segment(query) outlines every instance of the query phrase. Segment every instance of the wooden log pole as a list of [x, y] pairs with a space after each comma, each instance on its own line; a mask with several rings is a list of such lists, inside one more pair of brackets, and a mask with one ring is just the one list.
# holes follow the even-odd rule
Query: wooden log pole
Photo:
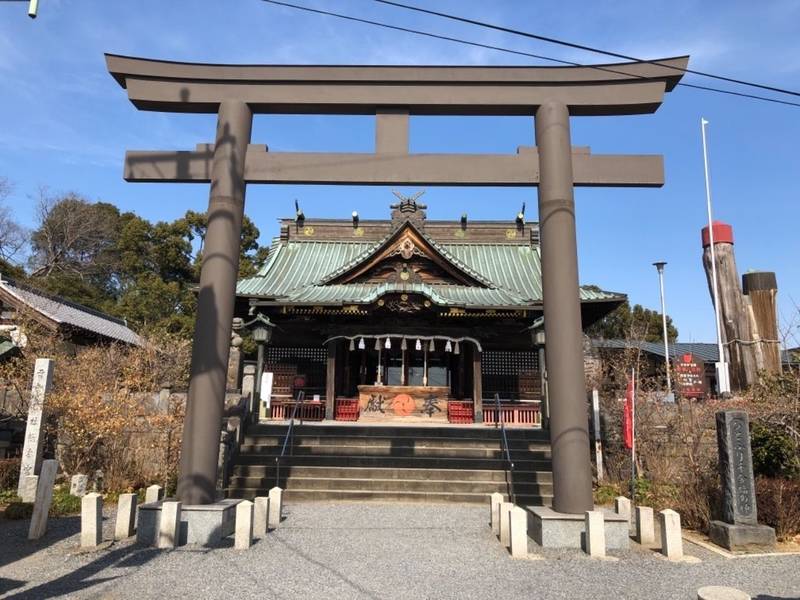
[[742, 288], [746, 299], [753, 330], [754, 338], [757, 342], [754, 347], [759, 368], [774, 374], [780, 373], [782, 368], [780, 353], [780, 345], [777, 316], [777, 280], [774, 272], [747, 272], [742, 277]]
[[[744, 298], [740, 288], [733, 245], [733, 231], [730, 225], [716, 221], [713, 225], [718, 291], [720, 306], [723, 340], [729, 366], [731, 386], [732, 390], [741, 391], [756, 381], [757, 369], [752, 330]], [[704, 227], [702, 231], [703, 249], [703, 261], [712, 300], [714, 296], [711, 269], [711, 257], [708, 227]]]

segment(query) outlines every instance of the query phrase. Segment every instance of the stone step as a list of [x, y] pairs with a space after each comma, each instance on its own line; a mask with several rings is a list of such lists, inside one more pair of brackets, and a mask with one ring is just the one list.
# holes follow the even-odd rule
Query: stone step
[[[363, 425], [339, 425], [319, 423], [305, 423], [301, 425], [295, 424], [292, 435], [299, 436], [367, 437], [387, 437], [396, 439], [407, 438], [415, 439], [426, 438], [430, 439], [453, 438], [488, 439], [501, 439], [501, 429], [488, 426], [467, 426], [449, 425], [418, 427], [413, 426]], [[538, 428], [528, 427], [508, 427], [506, 431], [508, 440], [528, 440], [549, 443], [549, 432]], [[250, 425], [247, 430], [247, 435], [267, 435], [284, 437], [288, 428], [287, 424], [269, 424], [262, 423]]]
[[[359, 501], [364, 500], [390, 502], [433, 502], [486, 503], [488, 499], [487, 494], [481, 493], [461, 493], [453, 494], [445, 492], [434, 492], [353, 490], [287, 489], [284, 493], [284, 502], [301, 501], [318, 501], [322, 500]], [[252, 499], [256, 496], [265, 495], [269, 490], [260, 488], [231, 488], [228, 497]], [[517, 496], [517, 504], [523, 502], [527, 505], [550, 505], [553, 497], [545, 494], [540, 496]]]
[[[364, 479], [335, 477], [331, 478], [300, 477], [290, 476], [277, 483], [274, 478], [242, 477], [235, 476], [231, 478], [229, 485], [230, 489], [247, 489], [251, 488], [268, 489], [276, 485], [288, 490], [297, 489], [334, 490], [413, 491], [461, 493], [477, 493], [490, 494], [496, 492], [504, 493], [507, 489], [506, 481], [473, 481], [422, 479], [388, 479], [368, 478]], [[518, 478], [513, 487], [516, 494], [535, 495], [552, 495], [552, 484], [527, 482]]]
[[[455, 437], [427, 437], [411, 438], [405, 437], [399, 438], [387, 436], [344, 436], [322, 435], [292, 435], [292, 443], [293, 447], [312, 446], [335, 446], [340, 445], [380, 447], [404, 446], [425, 447], [445, 447], [501, 449], [501, 438], [492, 439]], [[271, 445], [282, 447], [284, 442], [284, 436], [274, 435], [258, 435], [246, 434], [243, 439], [243, 446]], [[550, 445], [548, 441], [517, 439], [508, 439], [508, 445], [511, 450], [530, 450], [549, 451]]]
[[[359, 467], [425, 468], [441, 469], [488, 470], [492, 469], [505, 470], [508, 462], [500, 458], [472, 458], [429, 456], [371, 456], [362, 454], [300, 455], [296, 454], [282, 458], [282, 466], [293, 465], [324, 466]], [[274, 453], [249, 453], [236, 456], [235, 465], [274, 464], [278, 455]], [[551, 460], [531, 459], [514, 459], [515, 468], [526, 471], [551, 470]]]
[[[506, 470], [479, 470], [400, 468], [316, 466], [304, 466], [292, 465], [281, 467], [282, 477], [321, 478], [381, 479], [418, 480], [430, 479], [442, 481], [452, 481], [505, 482]], [[237, 465], [233, 467], [232, 477], [252, 478], [261, 479], [266, 483], [275, 481], [275, 468], [273, 463], [269, 465]], [[552, 473], [546, 470], [536, 471], [527, 471], [515, 470], [515, 480], [544, 484], [552, 483]]]
[[[433, 445], [433, 446], [422, 444], [353, 445], [349, 444], [318, 444], [287, 447], [287, 455], [293, 456], [314, 455], [352, 455], [375, 456], [408, 457], [448, 457], [501, 459], [505, 455], [500, 448], [460, 447]], [[245, 444], [240, 447], [240, 456], [255, 455], [268, 455], [275, 456], [280, 455], [283, 446], [275, 445], [255, 445]], [[513, 460], [550, 460], [549, 448], [535, 451], [514, 449], [509, 451]]]

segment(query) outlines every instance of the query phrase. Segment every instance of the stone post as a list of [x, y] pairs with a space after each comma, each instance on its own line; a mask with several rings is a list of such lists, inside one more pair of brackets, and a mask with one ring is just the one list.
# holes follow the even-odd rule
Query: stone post
[[35, 362], [33, 380], [30, 398], [20, 470], [18, 489], [18, 495], [25, 499], [23, 487], [26, 477], [39, 474], [42, 457], [43, 431], [45, 413], [45, 397], [51, 388], [54, 361], [46, 358], [37, 358]]
[[631, 515], [631, 503], [629, 499], [623, 496], [615, 497], [615, 512], [620, 515], [630, 519]]
[[58, 462], [55, 460], [44, 460], [42, 463], [36, 487], [34, 506], [29, 529], [28, 539], [32, 540], [41, 538], [46, 533], [49, 509], [52, 501], [53, 488], [58, 467]]
[[506, 547], [510, 547], [510, 533], [509, 529], [510, 523], [510, 513], [514, 505], [510, 502], [502, 502], [499, 507], [500, 533], [500, 542]]
[[253, 503], [247, 500], [244, 500], [236, 505], [235, 533], [235, 549], [248, 549], [252, 546], [253, 532], [253, 519], [254, 507]]
[[269, 503], [268, 524], [269, 528], [274, 529], [280, 525], [282, 510], [282, 500], [283, 490], [279, 487], [273, 487], [269, 492]]
[[118, 501], [115, 525], [114, 540], [123, 540], [135, 535], [135, 525], [137, 506], [137, 495], [133, 493], [120, 494]]
[[669, 509], [660, 511], [659, 516], [661, 540], [661, 553], [670, 560], [681, 560], [683, 557], [683, 552], [681, 532], [680, 517], [678, 513]]
[[269, 497], [260, 496], [262, 497], [256, 497], [254, 501], [254, 516], [253, 523], [254, 535], [258, 537], [262, 537], [266, 535], [268, 530], [269, 516], [269, 509], [270, 501]]
[[639, 506], [635, 506], [635, 538], [638, 543], [642, 545], [650, 545], [654, 543], [655, 539], [653, 510], [651, 507]]
[[148, 504], [157, 502], [161, 499], [162, 495], [162, 487], [158, 485], [154, 484], [146, 488], [145, 499], [145, 504]]
[[774, 529], [758, 524], [756, 499], [748, 416], [745, 411], [727, 410], [716, 413], [716, 420], [720, 475], [723, 493], [722, 508], [722, 521], [711, 521], [710, 526], [709, 537], [717, 544], [731, 550], [766, 550], [774, 548], [776, 542]]
[[187, 505], [213, 503], [216, 499], [217, 463], [234, 307], [245, 193], [244, 164], [252, 126], [252, 111], [245, 102], [225, 99], [219, 106], [216, 137], [212, 164], [207, 233], [205, 237], [192, 356], [178, 487], [178, 498]]
[[504, 499], [502, 494], [496, 492], [491, 494], [489, 498], [490, 506], [490, 525], [494, 534], [498, 536], [500, 532], [499, 517], [499, 508]]
[[157, 547], [162, 548], [173, 548], [179, 545], [179, 541], [181, 518], [181, 509], [182, 503], [177, 501], [166, 501], [162, 503], [157, 542]]
[[81, 525], [80, 546], [83, 548], [95, 548], [102, 543], [102, 520], [103, 502], [102, 495], [95, 492], [84, 494], [81, 504]]
[[540, 163], [540, 180], [538, 198], [543, 290], [543, 301], [549, 405], [550, 435], [552, 450], [553, 490], [553, 510], [563, 513], [582, 514], [593, 509], [592, 476], [585, 383], [579, 288], [569, 113], [566, 105], [556, 102], [548, 102], [539, 106], [535, 116], [535, 131]]
[[76, 474], [71, 477], [70, 495], [78, 497], [82, 497], [86, 494], [88, 483], [88, 475], [82, 474]]
[[33, 503], [35, 500], [38, 481], [39, 477], [36, 475], [30, 475], [22, 478], [19, 483], [18, 490], [18, 494], [23, 502], [28, 503]]
[[587, 511], [585, 514], [585, 552], [591, 556], [601, 558], [606, 556], [605, 539], [605, 530], [603, 513], [599, 511]]
[[520, 507], [514, 506], [509, 513], [510, 547], [510, 553], [513, 558], [526, 558], [528, 553], [527, 516], [527, 511]]

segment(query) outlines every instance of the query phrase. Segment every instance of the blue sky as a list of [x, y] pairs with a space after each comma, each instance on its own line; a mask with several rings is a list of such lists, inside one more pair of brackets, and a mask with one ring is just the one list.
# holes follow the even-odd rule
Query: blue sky
[[[132, 2], [41, 0], [39, 19], [29, 20], [25, 3], [0, 2], [0, 176], [7, 176], [16, 187], [8, 202], [19, 222], [32, 227], [36, 195], [42, 185], [54, 192], [75, 191], [91, 199], [109, 201], [152, 220], [177, 218], [188, 209], [204, 210], [209, 193], [206, 185], [128, 184], [121, 179], [125, 149], [191, 149], [198, 143], [213, 141], [214, 116], [138, 112], [105, 69], [103, 52], [185, 61], [243, 63], [460, 64], [480, 65], [535, 64], [534, 60], [302, 13], [252, 0], [221, 1], [139, 0]], [[714, 341], [713, 313], [701, 264], [700, 230], [706, 219], [699, 119], [710, 120], [710, 147], [715, 216], [734, 225], [738, 270], [776, 270], [780, 289], [779, 308], [784, 326], [792, 326], [792, 345], [800, 344], [796, 304], [800, 304], [798, 175], [800, 171], [800, 109], [678, 88], [655, 115], [605, 118], [572, 118], [573, 144], [591, 146], [594, 153], [660, 153], [665, 156], [666, 184], [662, 189], [577, 189], [580, 281], [627, 293], [632, 301], [658, 310], [658, 281], [652, 261], [666, 260], [667, 312], [674, 317], [682, 341]], [[520, 1], [435, 0], [426, 6], [644, 58], [692, 54], [692, 68], [800, 90], [800, 1], [714, 3], [684, 0], [534, 3]], [[293, 198], [298, 198], [307, 216], [346, 217], [355, 209], [365, 218], [384, 218], [393, 197], [388, 188], [249, 186], [246, 211], [262, 231], [262, 244], [278, 233], [276, 218], [293, 214]], [[412, 117], [410, 150], [418, 152], [514, 152], [518, 145], [533, 143], [533, 121], [527, 118], [450, 118]], [[283, 151], [372, 151], [375, 127], [370, 117], [257, 116], [252, 141]], [[377, 5], [369, 0], [298, 0], [298, 3], [578, 62], [609, 62], [606, 58]], [[425, 195], [430, 218], [512, 218], [525, 201], [529, 220], [535, 218], [536, 190], [491, 188], [430, 188]], [[688, 75], [683, 81], [725, 87], [721, 84]]]

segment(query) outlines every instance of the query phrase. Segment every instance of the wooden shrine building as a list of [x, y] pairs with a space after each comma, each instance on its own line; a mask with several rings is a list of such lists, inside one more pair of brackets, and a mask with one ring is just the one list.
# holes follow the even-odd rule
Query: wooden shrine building
[[[256, 276], [242, 280], [237, 285], [237, 314], [247, 320], [260, 313], [275, 324], [270, 345], [266, 346], [264, 371], [274, 373], [269, 406], [262, 402], [261, 419], [285, 419], [287, 405], [300, 390], [305, 392], [304, 418], [374, 421], [383, 420], [493, 423], [497, 418], [494, 395], [500, 395], [505, 422], [540, 425], [545, 385], [542, 286], [538, 223], [526, 223], [522, 214], [510, 221], [470, 221], [466, 215], [455, 221], [428, 221], [424, 204], [399, 196], [388, 220], [360, 220], [356, 212], [351, 219], [334, 220], [305, 218], [283, 219], [265, 265]], [[583, 286], [580, 290], [582, 325], [587, 327], [622, 303], [626, 296]]]

